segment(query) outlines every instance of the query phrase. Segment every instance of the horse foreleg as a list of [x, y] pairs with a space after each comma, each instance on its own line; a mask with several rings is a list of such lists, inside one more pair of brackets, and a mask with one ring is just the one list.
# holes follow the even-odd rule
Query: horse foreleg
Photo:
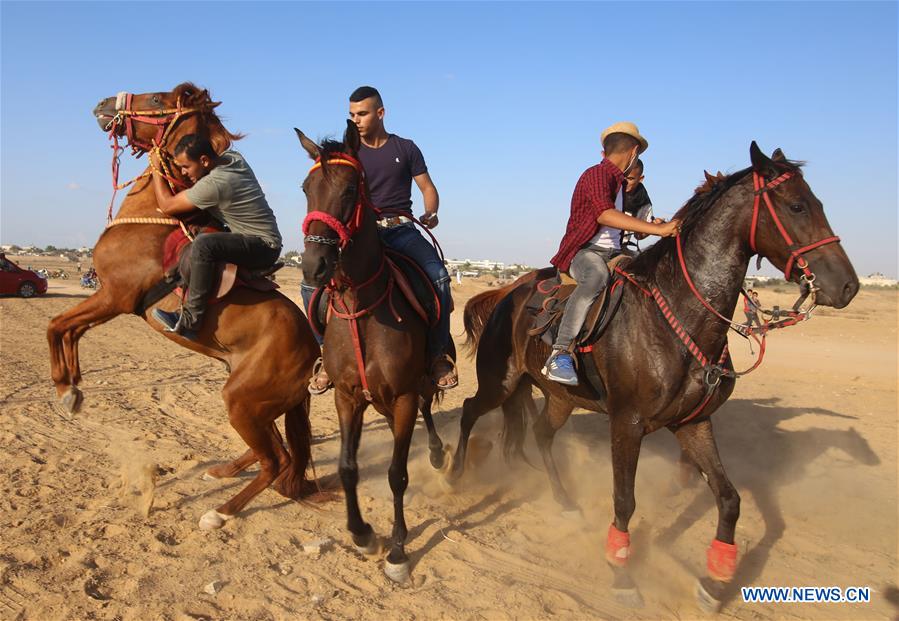
[[555, 433], [564, 425], [573, 410], [573, 406], [566, 402], [550, 395], [545, 403], [542, 411], [534, 423], [534, 433], [536, 441], [545, 465], [555, 499], [562, 507], [564, 512], [580, 513], [580, 508], [571, 498], [563, 486], [552, 452], [552, 445]]
[[83, 398], [77, 386], [81, 379], [77, 345], [78, 339], [91, 327], [109, 320], [123, 312], [114, 305], [105, 289], [92, 295], [71, 309], [53, 318], [48, 325], [47, 333], [51, 362], [51, 376], [64, 406], [69, 412], [77, 412]]
[[357, 489], [359, 476], [358, 472], [357, 455], [362, 429], [363, 415], [368, 403], [357, 404], [352, 396], [335, 389], [335, 402], [338, 414], [341, 438], [341, 446], [338, 472], [345, 495], [347, 514], [347, 526], [357, 550], [365, 554], [376, 554], [379, 550], [378, 540], [371, 526], [363, 520], [358, 502]]
[[716, 499], [718, 510], [718, 521], [716, 537], [707, 550], [707, 566], [708, 576], [700, 579], [697, 594], [700, 605], [707, 610], [717, 611], [720, 607], [726, 584], [731, 581], [736, 569], [737, 548], [734, 541], [735, 529], [740, 510], [740, 497], [725, 473], [714, 438], [710, 418], [697, 423], [685, 425], [675, 431], [675, 435], [684, 451], [706, 479]]
[[432, 414], [432, 406], [435, 398], [433, 394], [425, 395], [420, 398], [420, 409], [427, 429], [429, 441], [429, 459], [433, 468], [440, 469], [443, 467], [445, 458], [443, 444], [436, 430]]
[[408, 534], [404, 516], [404, 494], [408, 484], [408, 473], [407, 468], [408, 454], [417, 414], [417, 394], [405, 394], [396, 399], [393, 414], [394, 448], [388, 478], [394, 501], [394, 526], [391, 538], [391, 547], [386, 559], [384, 571], [389, 578], [398, 583], [405, 583], [410, 577], [408, 558], [404, 550], [405, 541]]
[[644, 431], [641, 426], [631, 423], [628, 416], [615, 416], [610, 413], [611, 443], [611, 451], [613, 467], [613, 498], [615, 518], [608, 531], [605, 554], [607, 562], [611, 565], [614, 575], [612, 590], [613, 594], [621, 603], [633, 607], [643, 606], [643, 599], [627, 568], [630, 551], [630, 542], [628, 526], [635, 509], [635, 497], [634, 492], [636, 469]]

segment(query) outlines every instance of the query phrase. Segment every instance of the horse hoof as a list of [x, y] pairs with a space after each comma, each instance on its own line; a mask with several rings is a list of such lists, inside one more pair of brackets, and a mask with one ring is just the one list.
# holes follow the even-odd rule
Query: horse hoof
[[638, 609], [644, 607], [644, 600], [637, 587], [631, 588], [612, 588], [612, 593], [616, 601], [629, 608]]
[[695, 595], [700, 609], [709, 614], [715, 614], [719, 612], [723, 603], [714, 597], [704, 586], [701, 580], [698, 580], [696, 584]]
[[440, 471], [443, 467], [447, 457], [445, 450], [441, 447], [440, 449], [431, 449], [430, 452], [429, 458], [431, 466], [436, 470]]
[[409, 561], [397, 564], [392, 563], [389, 561], [385, 561], [384, 570], [385, 575], [394, 582], [401, 585], [406, 584], [410, 579]]
[[354, 545], [357, 551], [362, 554], [367, 556], [371, 556], [379, 554], [381, 550], [380, 542], [378, 538], [372, 530], [364, 539], [357, 540], [357, 538], [354, 534], [353, 539]]
[[207, 471], [202, 474], [201, 479], [205, 481], [212, 481], [217, 480], [217, 477], [216, 477], [212, 475]]
[[216, 530], [222, 528], [226, 522], [234, 517], [220, 513], [213, 509], [206, 512], [199, 521], [199, 528], [205, 531]]
[[83, 401], [83, 394], [77, 387], [73, 386], [62, 396], [61, 400], [63, 406], [69, 414], [74, 414], [78, 412]]

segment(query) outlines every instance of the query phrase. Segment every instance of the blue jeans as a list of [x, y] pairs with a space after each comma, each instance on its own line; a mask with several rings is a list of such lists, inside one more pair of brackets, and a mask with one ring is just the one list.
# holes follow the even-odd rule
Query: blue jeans
[[[386, 246], [411, 258], [425, 271], [436, 289], [441, 307], [441, 316], [436, 325], [431, 328], [428, 338], [428, 359], [431, 360], [445, 353], [450, 341], [450, 309], [452, 303], [449, 274], [435, 247], [430, 244], [411, 222], [390, 228], [379, 230], [381, 239]], [[309, 316], [309, 304], [314, 287], [301, 283], [301, 292], [304, 308]]]

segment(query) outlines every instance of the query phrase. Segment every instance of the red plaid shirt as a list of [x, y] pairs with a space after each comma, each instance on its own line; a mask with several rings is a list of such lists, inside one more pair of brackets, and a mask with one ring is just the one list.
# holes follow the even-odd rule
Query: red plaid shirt
[[608, 209], [613, 209], [616, 196], [625, 178], [624, 173], [607, 159], [603, 159], [600, 164], [587, 169], [581, 176], [574, 190], [571, 202], [571, 211], [566, 231], [556, 255], [551, 259], [551, 263], [561, 271], [567, 271], [575, 254], [598, 232], [600, 226], [597, 220], [601, 213]]

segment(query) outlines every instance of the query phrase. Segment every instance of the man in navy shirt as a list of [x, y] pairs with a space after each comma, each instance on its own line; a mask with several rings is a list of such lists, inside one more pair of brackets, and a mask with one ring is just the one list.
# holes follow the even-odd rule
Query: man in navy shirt
[[[432, 378], [439, 388], [448, 389], [459, 385], [456, 369], [446, 354], [450, 339], [449, 310], [451, 306], [450, 277], [442, 260], [434, 247], [416, 228], [410, 218], [412, 214], [411, 186], [413, 180], [421, 191], [425, 211], [420, 220], [429, 228], [434, 229], [438, 224], [439, 194], [430, 176], [422, 154], [413, 141], [386, 132], [384, 125], [385, 110], [379, 92], [371, 86], [363, 86], [354, 90], [349, 99], [349, 116], [359, 130], [361, 142], [357, 157], [363, 165], [371, 201], [376, 208], [393, 212], [378, 222], [381, 239], [388, 247], [411, 258], [419, 264], [434, 284], [440, 299], [441, 311], [440, 321], [431, 329], [428, 340], [428, 356], [432, 366]], [[317, 393], [325, 391], [330, 383], [322, 368], [312, 381], [312, 390]], [[302, 288], [307, 311], [312, 289], [304, 284]]]

